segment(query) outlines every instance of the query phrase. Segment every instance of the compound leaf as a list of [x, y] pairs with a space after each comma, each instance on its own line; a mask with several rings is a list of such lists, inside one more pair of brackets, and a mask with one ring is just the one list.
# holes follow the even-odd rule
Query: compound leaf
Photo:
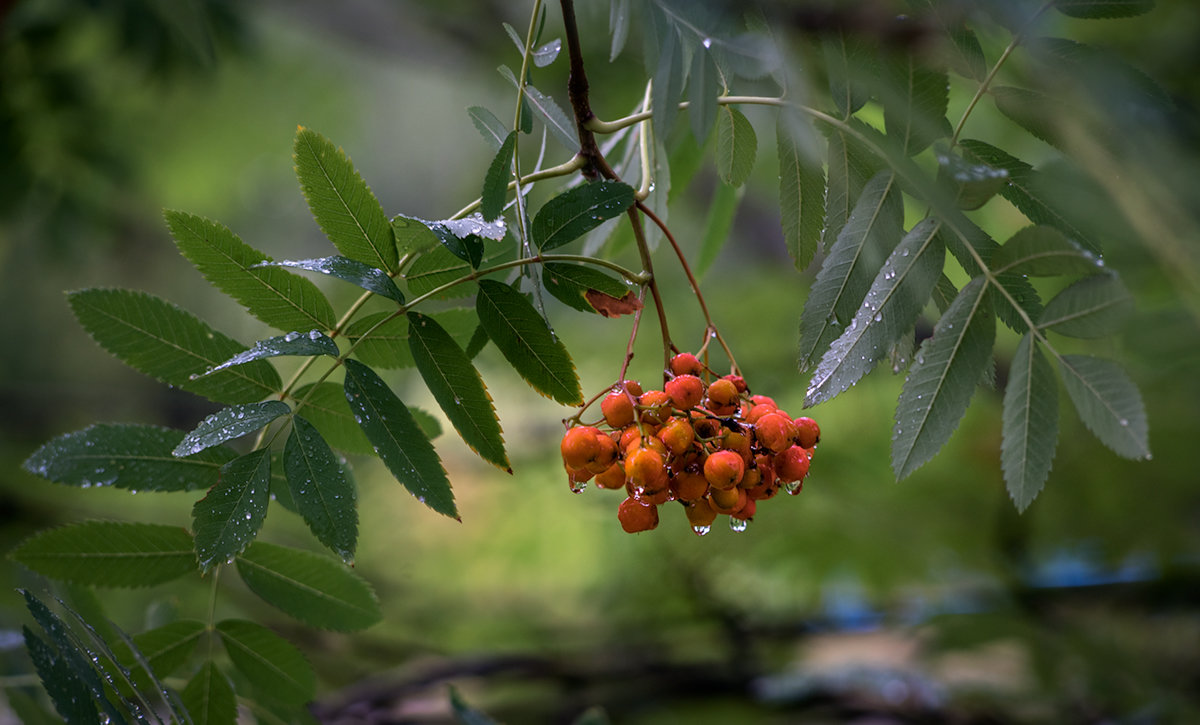
[[378, 200], [356, 170], [348, 156], [322, 135], [302, 127], [297, 132], [294, 148], [296, 171], [301, 187], [310, 209], [319, 226], [342, 255], [382, 270], [393, 271], [399, 261], [391, 226]]
[[897, 407], [892, 449], [892, 467], [898, 479], [903, 479], [935, 455], [950, 437], [965, 412], [973, 393], [990, 362], [995, 335], [995, 322], [987, 282], [978, 276], [966, 285], [935, 327], [933, 335], [922, 344], [903, 386]]
[[944, 266], [945, 250], [939, 234], [939, 222], [927, 218], [914, 227], [902, 240], [877, 273], [863, 301], [848, 326], [834, 342], [821, 359], [812, 377], [804, 405], [811, 406], [829, 399], [858, 382], [905, 332], [912, 328], [928, 300]]
[[839, 337], [856, 313], [876, 274], [902, 233], [902, 206], [894, 175], [889, 172], [879, 172], [865, 187], [850, 217], [821, 267], [807, 299], [801, 316], [800, 367], [805, 369], [817, 362], [832, 342]]
[[542, 281], [546, 291], [565, 304], [577, 310], [603, 314], [597, 304], [602, 297], [623, 300], [633, 296], [631, 290], [621, 281], [588, 266], [573, 263], [549, 262], [544, 265]]
[[187, 684], [181, 694], [181, 698], [194, 725], [237, 725], [237, 704], [234, 690], [225, 676], [220, 671], [214, 662], [208, 660]]
[[196, 266], [207, 281], [239, 302], [253, 315], [268, 325], [283, 330], [316, 328], [329, 331], [337, 324], [334, 312], [325, 296], [311, 281], [283, 270], [261, 268], [254, 266], [269, 259], [262, 253], [246, 244], [227, 227], [201, 217], [177, 211], [166, 211], [167, 224], [181, 253]]
[[883, 87], [884, 118], [887, 135], [907, 156], [912, 156], [927, 148], [933, 140], [950, 132], [945, 118], [948, 102], [948, 79], [945, 72], [931, 68], [912, 53], [904, 53], [885, 64], [887, 82]]
[[91, 586], [124, 587], [152, 586], [176, 579], [196, 570], [196, 558], [191, 536], [181, 527], [154, 524], [90, 521], [44, 530], [26, 539], [11, 554], [12, 558], [33, 570], [50, 578]]
[[[395, 316], [390, 311], [365, 316], [351, 324], [346, 333], [347, 338], [356, 344], [354, 354], [357, 359], [374, 368], [390, 369], [410, 367], [414, 364], [408, 342], [409, 337], [408, 320], [403, 316]], [[460, 345], [465, 345], [476, 329], [478, 320], [474, 310], [469, 308], [453, 308], [430, 315], [443, 326]]]
[[735, 187], [744, 184], [748, 178], [756, 160], [757, 150], [757, 139], [753, 127], [749, 121], [741, 112], [729, 105], [725, 105], [718, 108], [717, 123], [717, 139], [716, 156], [718, 175], [724, 183]]
[[59, 650], [32, 632], [27, 626], [23, 630], [26, 650], [44, 688], [61, 720], [69, 725], [96, 725], [100, 722], [94, 702], [93, 690], [73, 671], [71, 655], [62, 655]]
[[299, 260], [285, 260], [260, 263], [260, 266], [287, 267], [297, 268], [328, 275], [404, 305], [404, 297], [388, 273], [370, 264], [342, 256], [327, 257]]
[[249, 588], [266, 602], [295, 618], [317, 628], [338, 631], [358, 631], [376, 624], [382, 617], [378, 601], [370, 586], [360, 577], [336, 562], [317, 554], [258, 541], [253, 543], [236, 560], [238, 572]]
[[826, 250], [830, 249], [844, 227], [865, 185], [874, 173], [877, 165], [870, 153], [865, 151], [853, 137], [838, 131], [831, 131], [828, 140], [828, 171], [827, 186], [824, 197], [824, 226], [821, 233], [822, 245]]
[[1046, 225], [1024, 227], [1007, 240], [995, 254], [990, 263], [995, 274], [1016, 273], [1035, 277], [1094, 273], [1103, 269], [1103, 263], [1095, 256], [1064, 235], [1059, 229]]
[[195, 546], [201, 568], [206, 572], [215, 565], [231, 560], [251, 543], [264, 522], [270, 493], [270, 450], [263, 448], [241, 456], [222, 467], [220, 482], [193, 506]]
[[[322, 382], [305, 385], [297, 389], [292, 396], [296, 403], [295, 411], [303, 413], [329, 444], [338, 449], [354, 454], [371, 454], [374, 450], [355, 421], [345, 398], [342, 386], [332, 382]], [[298, 401], [304, 401], [302, 406]]]
[[1032, 333], [1028, 333], [1021, 340], [1012, 361], [1003, 403], [1002, 451], [1001, 462], [1008, 492], [1019, 511], [1024, 511], [1041, 490], [1050, 472], [1058, 437], [1058, 392], [1053, 369], [1034, 341]]
[[524, 88], [524, 94], [530, 105], [546, 126], [552, 136], [561, 143], [566, 150], [573, 153], [579, 150], [579, 142], [575, 129], [575, 125], [554, 99], [543, 94], [532, 86], [527, 84]]
[[258, 430], [291, 411], [290, 407], [281, 401], [271, 400], [250, 404], [230, 406], [208, 416], [192, 431], [185, 435], [173, 451], [173, 455], [182, 457], [192, 455], [203, 450]]
[[305, 521], [316, 538], [349, 563], [353, 560], [357, 536], [356, 490], [353, 482], [347, 477], [341, 464], [320, 433], [312, 423], [297, 415], [292, 419], [292, 430], [284, 447], [283, 462], [289, 490], [297, 511]]
[[781, 223], [786, 246], [797, 268], [802, 270], [811, 262], [817, 250], [825, 218], [824, 200], [825, 192], [825, 178], [824, 171], [819, 163], [811, 163], [805, 156], [787, 118], [782, 113], [777, 122], [777, 147], [780, 175], [780, 203]]
[[417, 368], [433, 396], [465, 442], [485, 460], [510, 473], [511, 468], [505, 451], [501, 428], [491, 399], [480, 375], [462, 349], [446, 330], [432, 318], [415, 312], [408, 312], [410, 349]]
[[96, 424], [83, 430], [59, 436], [40, 447], [23, 464], [24, 470], [57, 483], [85, 488], [96, 486], [110, 486], [138, 491], [184, 491], [208, 488], [216, 482], [220, 467], [237, 456], [230, 448], [213, 447], [193, 455], [181, 458], [171, 453], [186, 435], [183, 431], [138, 424]]
[[364, 364], [352, 359], [345, 361], [346, 374], [344, 384], [346, 398], [360, 426], [384, 463], [395, 477], [420, 501], [435, 511], [454, 518], [458, 516], [450, 486], [438, 455], [408, 409], [377, 374]]
[[559, 247], [577, 239], [609, 219], [619, 216], [633, 205], [635, 191], [628, 185], [620, 182], [598, 181], [573, 187], [546, 202], [534, 217], [530, 232], [533, 242], [543, 251]]
[[402, 215], [398, 215], [392, 218], [391, 223], [398, 253], [402, 255], [424, 252], [438, 245], [438, 239], [426, 223], [421, 220]]
[[315, 694], [316, 677], [312, 667], [299, 649], [282, 637], [263, 626], [250, 621], [229, 619], [217, 623], [216, 630], [233, 664], [254, 687], [285, 703], [302, 704], [312, 700]]
[[278, 392], [282, 383], [276, 371], [268, 363], [260, 361], [204, 377], [198, 377], [208, 369], [245, 350], [245, 346], [216, 331], [189, 313], [158, 297], [130, 290], [114, 289], [89, 289], [68, 294], [68, 300], [78, 320], [98, 344], [130, 366], [158, 380], [222, 403], [246, 403]]
[[1069, 396], [1085, 425], [1106, 446], [1122, 457], [1133, 459], [1149, 459], [1151, 454], [1148, 442], [1148, 423], [1142, 399], [1136, 386], [1116, 363], [1105, 359], [1081, 355], [1063, 355], [1059, 357], [1060, 373]]
[[476, 302], [476, 307], [480, 322], [493, 342], [518, 373], [538, 392], [565, 405], [576, 405], [582, 402], [582, 394], [577, 374], [568, 352], [530, 302], [517, 291], [508, 285], [492, 280], [480, 280]]
[[483, 219], [491, 222], [502, 214], [507, 194], [508, 180], [512, 174], [511, 165], [516, 144], [517, 131], [513, 131], [508, 134], [492, 161], [486, 174], [481, 196], [481, 205], [480, 209]]
[[257, 341], [247, 350], [234, 356], [203, 374], [208, 375], [230, 367], [262, 359], [280, 356], [308, 356], [327, 355], [335, 358], [340, 354], [336, 343], [318, 330], [314, 329], [306, 333], [293, 332]]
[[132, 640], [157, 678], [167, 677], [183, 666], [208, 628], [207, 624], [197, 620], [177, 620], [163, 626], [143, 632], [134, 636]]
[[467, 109], [472, 122], [483, 138], [494, 150], [498, 150], [502, 147], [509, 132], [504, 124], [487, 108], [480, 106], [472, 106]]
[[1115, 274], [1098, 274], [1081, 279], [1064, 289], [1048, 302], [1038, 322], [1038, 329], [1050, 330], [1066, 336], [1082, 338], [1097, 338], [1112, 334], [1133, 311], [1133, 298]]

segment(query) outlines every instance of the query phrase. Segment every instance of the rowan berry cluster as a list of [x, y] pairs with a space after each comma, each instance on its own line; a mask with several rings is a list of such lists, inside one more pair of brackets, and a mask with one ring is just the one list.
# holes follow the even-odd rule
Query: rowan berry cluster
[[600, 488], [625, 491], [627, 496], [618, 507], [618, 517], [624, 530], [630, 533], [651, 530], [659, 524], [659, 506], [671, 501], [680, 502], [695, 533], [705, 535], [719, 515], [728, 515], [732, 530], [741, 532], [755, 515], [758, 502], [773, 498], [781, 488], [791, 494], [799, 493], [819, 437], [819, 426], [809, 417], [792, 418], [768, 396], [751, 395], [741, 376], [729, 375], [706, 382], [705, 368], [693, 354], [681, 352], [670, 360], [669, 376], [662, 390], [643, 390], [638, 382], [626, 380], [612, 389], [601, 401], [602, 423], [569, 427], [560, 446], [571, 490], [578, 493], [592, 480]]

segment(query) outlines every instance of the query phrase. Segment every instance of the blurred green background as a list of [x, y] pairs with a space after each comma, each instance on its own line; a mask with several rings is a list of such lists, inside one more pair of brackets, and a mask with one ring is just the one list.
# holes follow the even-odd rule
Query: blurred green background
[[[507, 477], [482, 463], [450, 434], [436, 441], [459, 500], [462, 524], [437, 516], [414, 501], [374, 460], [357, 462], [362, 536], [356, 570], [375, 585], [387, 614], [383, 624], [353, 637], [308, 631], [260, 604], [230, 576], [218, 610], [261, 618], [304, 647], [322, 677], [321, 716], [351, 722], [360, 708], [390, 711], [396, 723], [448, 718], [445, 684], [455, 682], [472, 703], [509, 722], [563, 721], [597, 703], [617, 722], [831, 722], [871, 714], [913, 722], [957, 713], [965, 722], [1183, 722], [1200, 715], [1200, 484], [1193, 447], [1200, 428], [1200, 305], [1195, 190], [1175, 180], [1194, 180], [1200, 9], [1181, 0], [1129, 21], [1056, 21], [1047, 31], [1112, 48], [1163, 84], [1182, 109], [1173, 134], [1146, 144], [1145, 165], [1104, 183], [1110, 191], [1147, 174], [1171, 190], [1169, 238], [1108, 234], [1105, 258], [1135, 292], [1139, 312], [1117, 340], [1081, 348], [1120, 360], [1145, 395], [1154, 459], [1140, 464], [1119, 459], [1088, 434], [1063, 396], [1059, 450], [1047, 488], [1022, 516], [1009, 503], [999, 469], [1001, 391], [981, 389], [947, 449], [909, 479], [896, 484], [888, 462], [893, 410], [902, 379], [881, 368], [858, 387], [809, 412], [822, 425], [822, 441], [803, 493], [764, 504], [748, 532], [694, 536], [680, 510], [666, 508], [658, 531], [630, 537], [619, 529], [613, 492], [569, 493], [555, 450], [566, 410], [537, 396], [488, 348], [479, 360], [504, 427], [515, 474]], [[296, 124], [312, 127], [345, 148], [388, 212], [442, 219], [476, 197], [491, 154], [464, 109], [480, 104], [508, 119], [513, 95], [494, 67], [520, 61], [499, 23], [525, 27], [525, 3], [254, 2], [0, 2], [0, 430], [0, 551], [47, 525], [93, 518], [189, 523], [193, 495], [137, 496], [114, 490], [75, 491], [56, 487], [21, 471], [19, 463], [48, 438], [100, 421], [134, 421], [190, 428], [212, 408], [125, 368], [94, 345], [69, 314], [62, 291], [93, 286], [130, 286], [166, 297], [246, 342], [266, 332], [214, 290], [174, 250], [159, 210], [171, 207], [218, 219], [270, 256], [295, 259], [329, 253], [295, 183], [289, 154]], [[702, 282], [710, 307], [753, 389], [798, 413], [807, 381], [795, 369], [797, 321], [813, 272], [796, 273], [782, 248], [770, 116], [751, 112], [762, 139], [757, 167], [724, 254]], [[608, 64], [607, 3], [581, 3], [594, 109], [605, 119], [623, 115], [642, 94], [642, 70], [634, 49]], [[547, 302], [589, 393], [608, 385], [619, 368], [630, 322], [589, 317]], [[207, 584], [99, 593], [109, 617], [135, 631], [172, 614], [203, 615]], [[0, 559], [0, 683], [30, 684], [19, 633], [25, 618], [16, 586], [44, 591], [51, 585]], [[670, 223], [690, 254], [696, 253], [716, 179], [710, 159], [672, 205]], [[1017, 132], [985, 100], [967, 131], [1037, 165], [1054, 159], [1051, 148]], [[698, 345], [703, 323], [677, 269], [663, 256], [659, 264], [677, 343]], [[298, 546], [315, 545], [297, 517], [273, 506], [263, 537]], [[1014, 209], [997, 201], [979, 221], [1002, 239], [1023, 224]], [[657, 335], [648, 316], [633, 376], [654, 380]], [[561, 59], [534, 79], [565, 106], [565, 62]], [[390, 377], [407, 401], [437, 409], [415, 379]], [[991, 59], [1008, 40], [991, 26], [980, 26]], [[972, 89], [955, 80], [950, 117], [957, 118]], [[1157, 217], [1125, 221], [1135, 232], [1162, 227]], [[1010, 355], [1018, 339], [1004, 328], [999, 349]], [[350, 294], [326, 285], [337, 305]], [[546, 37], [561, 27], [553, 7]]]

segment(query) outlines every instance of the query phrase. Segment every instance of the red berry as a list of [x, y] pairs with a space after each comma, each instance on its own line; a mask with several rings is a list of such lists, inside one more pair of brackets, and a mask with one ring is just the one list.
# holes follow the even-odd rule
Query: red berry
[[618, 518], [624, 530], [628, 533], [634, 533], [651, 530], [657, 527], [659, 520], [657, 505], [650, 504], [633, 497], [628, 497], [618, 506]]
[[700, 376], [703, 372], [703, 367], [695, 355], [688, 353], [679, 353], [671, 358], [669, 365], [671, 372], [675, 375], [685, 375]]
[[704, 474], [710, 485], [715, 489], [727, 490], [736, 486], [741, 480], [745, 471], [745, 463], [741, 455], [734, 451], [728, 450], [720, 450], [709, 456], [704, 465]]
[[807, 449], [813, 449], [820, 439], [820, 429], [816, 421], [808, 417], [800, 417], [793, 420], [798, 431], [799, 445]]
[[561, 454], [565, 465], [570, 469], [585, 469], [601, 452], [601, 444], [598, 439], [602, 434], [597, 428], [590, 426], [577, 426], [568, 430], [564, 436], [560, 445]]
[[664, 387], [665, 392], [669, 395], [675, 408], [681, 411], [686, 411], [700, 404], [704, 394], [704, 386], [700, 378], [690, 374], [680, 374], [666, 383]]
[[781, 481], [788, 482], [801, 482], [808, 473], [810, 462], [808, 452], [798, 445], [793, 445], [776, 455], [773, 462], [775, 471]]

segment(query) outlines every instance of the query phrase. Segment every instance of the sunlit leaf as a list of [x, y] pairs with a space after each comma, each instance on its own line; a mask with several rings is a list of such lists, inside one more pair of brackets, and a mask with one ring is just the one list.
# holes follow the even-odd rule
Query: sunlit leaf
[[238, 571], [246, 585], [259, 597], [289, 615], [314, 627], [337, 631], [355, 631], [367, 628], [378, 622], [382, 617], [377, 598], [366, 581], [334, 560], [309, 552], [284, 547], [259, 541], [254, 543], [236, 559]]
[[344, 385], [346, 397], [356, 419], [379, 456], [391, 472], [420, 502], [449, 517], [459, 518], [448, 480], [437, 453], [404, 404], [378, 375], [365, 365], [353, 359], [345, 361], [346, 375]]
[[128, 365], [158, 380], [222, 403], [246, 403], [278, 392], [283, 384], [273, 367], [262, 361], [227, 370], [212, 376], [198, 377], [210, 368], [245, 350], [245, 346], [216, 331], [189, 313], [160, 298], [136, 291], [116, 289], [90, 289], [67, 294], [75, 316], [97, 343]]
[[206, 376], [229, 367], [240, 365], [257, 360], [280, 356], [308, 356], [327, 355], [336, 358], [339, 354], [339, 349], [334, 341], [316, 329], [306, 333], [292, 332], [287, 334], [256, 341], [251, 348], [235, 356], [206, 372]]
[[[345, 398], [342, 386], [332, 382], [322, 382], [302, 386], [292, 393], [296, 413], [303, 413], [307, 420], [313, 424], [327, 442], [333, 447], [348, 453], [369, 454], [373, 453], [373, 448], [355, 421]], [[302, 407], [299, 401], [304, 401]]]
[[181, 527], [152, 524], [91, 521], [43, 530], [26, 539], [10, 553], [12, 558], [42, 575], [50, 578], [92, 586], [111, 587], [133, 587], [152, 586], [181, 577], [196, 570], [196, 559], [191, 536]]
[[576, 405], [582, 402], [582, 394], [577, 374], [568, 352], [530, 302], [512, 287], [493, 280], [480, 280], [476, 302], [476, 307], [479, 318], [489, 337], [517, 372], [538, 392], [566, 405]]
[[283, 462], [289, 491], [297, 510], [318, 540], [348, 562], [353, 560], [357, 537], [356, 491], [353, 482], [347, 478], [343, 467], [315, 426], [300, 416], [294, 416], [292, 422], [292, 430], [284, 447]]
[[309, 129], [299, 128], [295, 139], [294, 154], [297, 176], [310, 209], [319, 226], [343, 256], [389, 272], [395, 269], [398, 257], [391, 226], [379, 202], [358, 173], [347, 155], [324, 137]]
[[1106, 446], [1122, 457], [1133, 459], [1149, 459], [1151, 454], [1148, 442], [1148, 423], [1142, 398], [1136, 386], [1119, 365], [1109, 360], [1083, 355], [1061, 355], [1059, 359], [1059, 371], [1067, 391], [1080, 417], [1089, 430]]
[[206, 417], [194, 430], [185, 435], [172, 452], [176, 456], [189, 456], [214, 446], [258, 430], [278, 418], [291, 412], [289, 405], [277, 400], [271, 400], [228, 407]]
[[481, 212], [483, 219], [490, 221], [500, 216], [503, 210], [507, 194], [507, 187], [508, 181], [512, 174], [511, 166], [516, 143], [516, 131], [508, 134], [491, 163], [486, 174], [481, 196]]
[[205, 489], [215, 484], [220, 466], [237, 456], [230, 448], [214, 447], [184, 458], [175, 457], [172, 452], [185, 436], [183, 431], [137, 424], [96, 424], [83, 430], [63, 435], [48, 442], [35, 451], [23, 464], [24, 470], [57, 483], [85, 488], [96, 486], [110, 486], [138, 491], [179, 491]]
[[230, 561], [253, 541], [264, 521], [270, 493], [270, 450], [263, 448], [244, 455], [226, 464], [221, 471], [221, 480], [206, 496], [195, 503], [192, 511], [195, 533], [195, 547], [201, 568], [206, 571], [223, 562]]
[[214, 662], [208, 660], [187, 684], [181, 694], [181, 698], [194, 725], [237, 725], [237, 703], [234, 691], [227, 678], [220, 671]]
[[897, 479], [903, 479], [933, 457], [949, 438], [959, 423], [990, 361], [995, 337], [995, 321], [986, 280], [979, 276], [968, 283], [936, 325], [933, 335], [922, 344], [906, 379], [898, 402], [892, 445], [892, 466]]
[[1004, 396], [1001, 463], [1008, 491], [1018, 510], [1024, 511], [1041, 490], [1050, 472], [1058, 437], [1058, 390], [1052, 368], [1034, 341], [1032, 332], [1022, 338], [1013, 357]]
[[621, 215], [634, 203], [634, 189], [627, 184], [608, 181], [598, 181], [573, 187], [547, 201], [539, 210], [532, 222], [530, 234], [533, 241], [543, 252], [564, 245], [582, 236], [608, 219]]
[[729, 105], [723, 105], [717, 111], [717, 139], [716, 158], [718, 175], [724, 183], [734, 186], [740, 186], [746, 182], [755, 163], [757, 154], [757, 139], [753, 127], [748, 120], [741, 112]]
[[1098, 274], [1081, 279], [1063, 290], [1048, 302], [1038, 322], [1038, 329], [1052, 331], [1066, 336], [1084, 338], [1099, 338], [1113, 333], [1133, 312], [1133, 298], [1117, 276], [1110, 274]]
[[806, 369], [816, 363], [854, 317], [877, 272], [903, 234], [900, 195], [893, 174], [882, 171], [872, 179], [864, 189], [850, 217], [821, 267], [807, 299], [801, 316], [800, 367]]
[[1103, 269], [1103, 263], [1094, 255], [1081, 247], [1052, 226], [1038, 225], [1023, 228], [1010, 237], [992, 257], [991, 264], [994, 274], [1016, 273], [1035, 277], [1080, 274], [1092, 274]]
[[351, 284], [404, 305], [404, 297], [388, 273], [367, 263], [341, 256], [297, 260], [285, 260], [261, 263], [261, 266], [290, 267], [320, 273]]
[[1155, 0], [1055, 0], [1053, 4], [1055, 8], [1064, 14], [1072, 17], [1090, 19], [1131, 17], [1147, 13], [1155, 7]]
[[410, 349], [418, 370], [434, 398], [464, 441], [485, 460], [510, 473], [511, 469], [506, 453], [500, 425], [490, 396], [479, 374], [453, 337], [432, 318], [415, 312], [408, 312]]
[[551, 262], [544, 265], [542, 278], [545, 289], [556, 298], [571, 307], [584, 312], [599, 312], [596, 305], [597, 294], [619, 299], [623, 299], [633, 292], [623, 282], [589, 266], [573, 263]]
[[804, 269], [812, 260], [817, 250], [825, 220], [824, 200], [825, 196], [825, 174], [820, 164], [806, 158], [791, 124], [797, 122], [781, 113], [777, 123], [777, 147], [780, 175], [780, 204], [781, 224], [787, 249], [798, 269]]
[[238, 301], [252, 314], [265, 323], [282, 330], [309, 329], [331, 330], [336, 324], [336, 317], [330, 304], [324, 295], [311, 281], [283, 270], [254, 267], [268, 258], [262, 253], [246, 244], [227, 227], [203, 218], [177, 211], [166, 211], [166, 220], [180, 252], [191, 261], [209, 282]]
[[703, 277], [711, 267], [728, 241], [736, 213], [745, 194], [745, 187], [735, 187], [724, 184], [717, 184], [709, 203], [708, 214], [703, 228], [704, 230], [694, 265], [694, 274], [698, 277]]
[[275, 699], [288, 703], [301, 704], [312, 700], [315, 693], [316, 678], [312, 667], [299, 649], [282, 637], [259, 624], [250, 621], [227, 619], [217, 623], [216, 630], [233, 664], [252, 685]]
[[912, 328], [928, 300], [944, 266], [945, 249], [938, 233], [939, 222], [926, 218], [907, 234], [878, 271], [862, 303], [849, 324], [820, 360], [810, 382], [805, 401], [805, 406], [811, 406], [831, 398], [858, 382], [905, 332]]

